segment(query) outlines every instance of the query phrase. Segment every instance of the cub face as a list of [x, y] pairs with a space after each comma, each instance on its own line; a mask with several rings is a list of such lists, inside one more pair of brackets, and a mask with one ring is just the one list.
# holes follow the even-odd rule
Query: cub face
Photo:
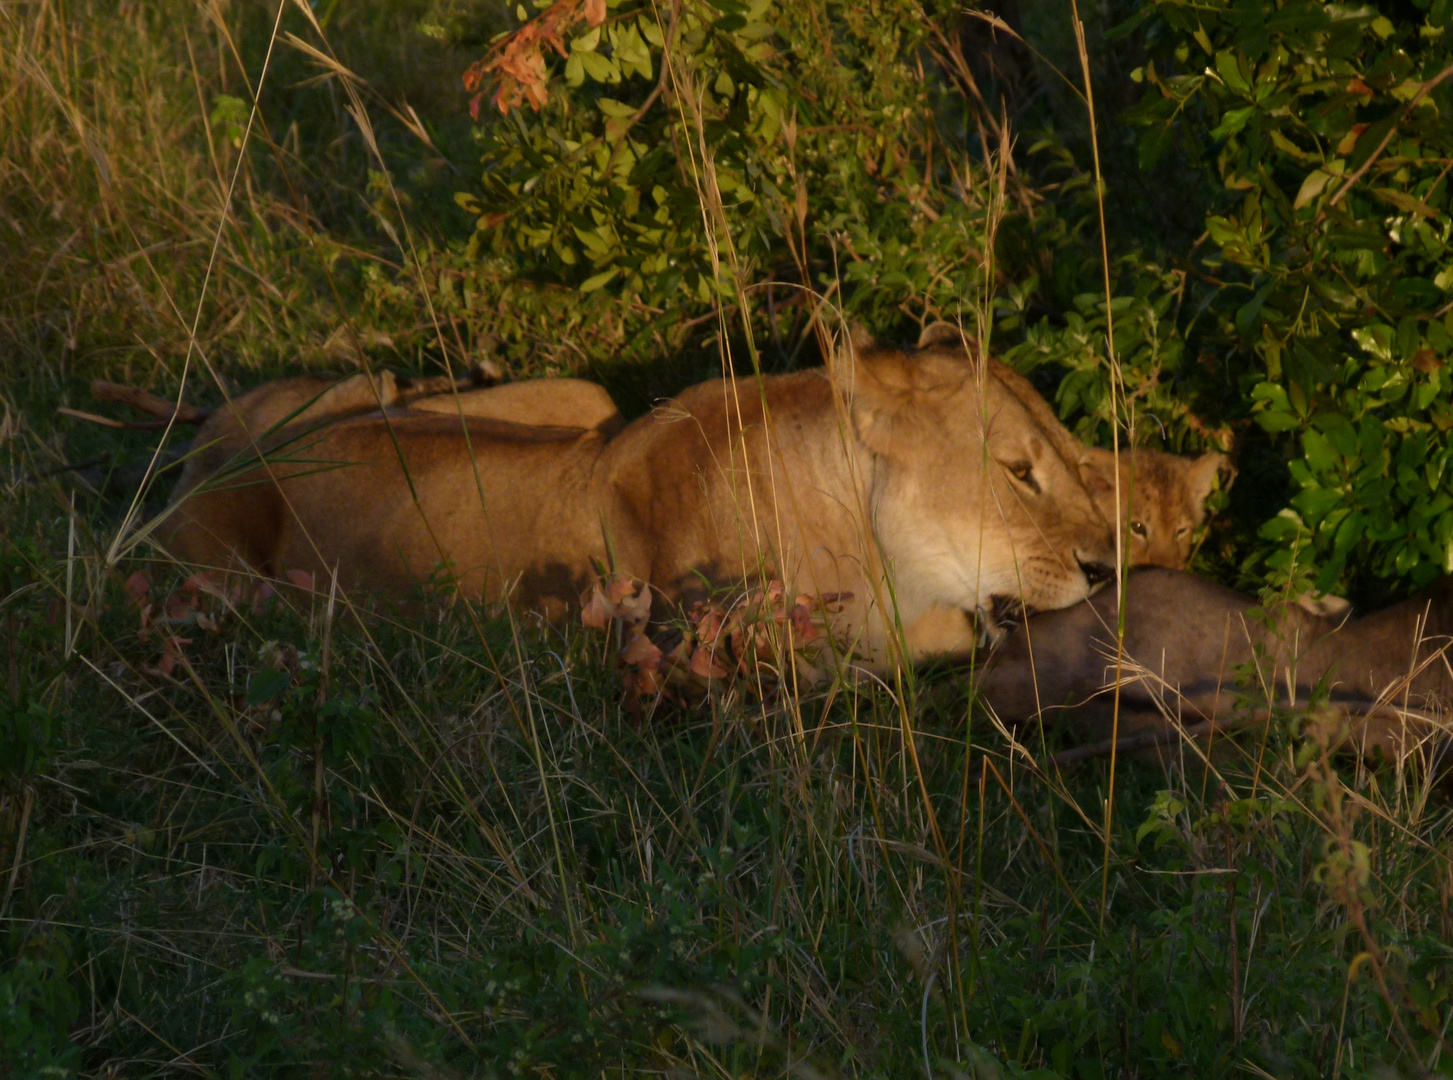
[[[1206, 500], [1219, 484], [1225, 485], [1235, 473], [1226, 456], [1211, 451], [1196, 457], [1180, 456], [1152, 449], [1138, 448], [1119, 451], [1119, 503], [1121, 518], [1121, 532], [1129, 567], [1155, 566], [1181, 570], [1188, 563], [1196, 533], [1206, 518]], [[1109, 450], [1090, 448], [1090, 466], [1103, 480], [1098, 486], [1101, 511], [1112, 519], [1116, 512], [1116, 478], [1115, 455]]]

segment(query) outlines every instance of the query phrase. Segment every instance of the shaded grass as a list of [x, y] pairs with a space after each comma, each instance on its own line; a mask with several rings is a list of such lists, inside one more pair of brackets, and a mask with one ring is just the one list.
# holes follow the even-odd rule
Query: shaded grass
[[[20, 646], [21, 700], [59, 723], [59, 739], [9, 782], [5, 811], [13, 823], [21, 792], [35, 793], [23, 868], [5, 920], [8, 989], [44, 1021], [64, 1061], [88, 1069], [410, 1072], [426, 1062], [460, 1071], [595, 1076], [681, 1068], [698, 1075], [906, 1075], [987, 1052], [1066, 1075], [1229, 1075], [1251, 1061], [1275, 1075], [1331, 1075], [1340, 1055], [1354, 1076], [1399, 1050], [1372, 980], [1347, 981], [1349, 960], [1366, 951], [1315, 874], [1328, 836], [1290, 742], [1274, 732], [1261, 792], [1250, 793], [1251, 764], [1230, 759], [1214, 771], [1124, 762], [1105, 929], [1098, 928], [1104, 766], [1049, 784], [1024, 767], [982, 718], [972, 721], [952, 675], [930, 680], [915, 711], [917, 754], [950, 858], [942, 859], [902, 739], [898, 699], [882, 690], [816, 695], [766, 708], [730, 698], [639, 726], [623, 713], [599, 637], [528, 630], [518, 645], [507, 621], [488, 619], [482, 641], [458, 612], [399, 621], [302, 596], [261, 614], [209, 602], [215, 629], [185, 626], [187, 661], [162, 677], [158, 639], [138, 640], [136, 611], [115, 586], [68, 663], [55, 606], [64, 559], [14, 546], [8, 569], [42, 585], [6, 605]], [[1412, 1001], [1424, 986], [1438, 1016], [1447, 918], [1446, 811], [1420, 802], [1418, 784], [1386, 773], [1350, 778], [1374, 811], [1349, 828], [1375, 852], [1375, 871], [1364, 883], [1377, 935]], [[969, 749], [994, 754], [1003, 782], [965, 767]], [[72, 1018], [40, 1004], [46, 988], [74, 1003]]]

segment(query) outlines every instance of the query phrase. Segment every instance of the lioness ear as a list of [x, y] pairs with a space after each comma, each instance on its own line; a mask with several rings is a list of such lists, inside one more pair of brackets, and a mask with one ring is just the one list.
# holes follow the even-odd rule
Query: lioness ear
[[845, 359], [850, 363], [860, 355], [871, 352], [876, 349], [877, 343], [872, 334], [862, 324], [848, 319], [842, 325], [837, 336], [834, 359], [840, 362]]
[[1206, 500], [1217, 486], [1228, 487], [1236, 472], [1225, 454], [1217, 452], [1207, 452], [1191, 462], [1186, 475], [1187, 486], [1193, 505], [1200, 507]]
[[852, 397], [857, 380], [857, 369], [867, 357], [878, 350], [876, 341], [863, 325], [850, 321], [843, 321], [833, 338], [831, 350], [825, 361], [831, 381], [843, 394]]
[[956, 324], [941, 320], [925, 324], [917, 343], [917, 349], [922, 350], [933, 348], [947, 348], [967, 351], [970, 356], [975, 356], [979, 353], [977, 340]]
[[898, 420], [909, 404], [915, 389], [915, 365], [912, 359], [899, 350], [879, 346], [868, 336], [858, 331], [842, 341], [830, 369], [831, 382], [848, 402], [853, 426], [860, 442], [876, 453], [892, 456], [902, 439], [911, 435]]

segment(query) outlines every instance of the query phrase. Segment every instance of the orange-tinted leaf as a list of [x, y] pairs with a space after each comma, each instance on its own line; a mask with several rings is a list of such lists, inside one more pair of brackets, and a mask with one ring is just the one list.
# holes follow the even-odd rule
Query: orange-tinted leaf
[[173, 621], [183, 621], [193, 616], [196, 612], [196, 606], [192, 598], [182, 595], [173, 594], [166, 599], [164, 611], [166, 619]]
[[791, 610], [790, 615], [794, 635], [799, 642], [809, 642], [820, 636], [820, 631], [812, 620], [810, 610], [804, 604], [798, 603]]
[[692, 657], [689, 667], [692, 672], [704, 678], [713, 678], [718, 679], [725, 678], [729, 672], [717, 660], [712, 649], [707, 646], [703, 645], [698, 647]]
[[191, 639], [184, 639], [168, 635], [164, 640], [164, 649], [162, 658], [157, 665], [157, 669], [161, 674], [170, 676], [178, 661], [183, 658], [182, 647], [192, 643]]
[[610, 618], [604, 597], [599, 586], [595, 585], [590, 591], [589, 599], [582, 605], [581, 620], [585, 626], [595, 629], [604, 630], [607, 626]]
[[662, 666], [663, 654], [644, 632], [635, 633], [621, 653], [624, 662], [646, 670], [657, 670]]
[[715, 642], [721, 633], [724, 622], [724, 617], [720, 610], [714, 607], [707, 607], [703, 611], [695, 626], [696, 634], [701, 641], [708, 644]]
[[132, 601], [139, 604], [149, 593], [152, 586], [150, 575], [145, 571], [137, 571], [128, 578], [125, 584], [125, 590]]

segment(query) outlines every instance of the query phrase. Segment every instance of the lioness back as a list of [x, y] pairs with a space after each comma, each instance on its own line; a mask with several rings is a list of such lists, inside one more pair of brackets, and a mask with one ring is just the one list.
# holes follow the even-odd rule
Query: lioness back
[[292, 377], [267, 383], [218, 407], [199, 429], [174, 497], [189, 491], [202, 477], [216, 472], [227, 460], [241, 454], [249, 458], [257, 445], [287, 425], [318, 424], [388, 408], [405, 408], [413, 412], [493, 419], [529, 426], [552, 426], [599, 430], [607, 436], [618, 432], [624, 423], [615, 404], [603, 387], [578, 379], [543, 379], [485, 387], [455, 388], [443, 377], [401, 385], [393, 374], [385, 371], [373, 377], [362, 373], [340, 379], [317, 376]]
[[[172, 508], [156, 534], [163, 548], [184, 561], [211, 567], [241, 568], [276, 577], [288, 570], [304, 570], [325, 581], [336, 568], [343, 588], [402, 597], [445, 570], [445, 580], [470, 596], [502, 596], [516, 586], [526, 589], [535, 607], [553, 614], [578, 599], [590, 556], [604, 552], [588, 540], [601, 532], [589, 491], [592, 464], [605, 440], [601, 433], [511, 424], [475, 417], [460, 419], [426, 413], [415, 416], [364, 416], [299, 436], [287, 427], [273, 437], [266, 465], [197, 489]], [[518, 483], [521, 474], [552, 493], [549, 499], [519, 498]]]
[[374, 378], [362, 373], [340, 379], [317, 376], [304, 376], [271, 381], [218, 406], [197, 430], [171, 501], [175, 502], [236, 458], [255, 458], [258, 447], [286, 425], [313, 424], [392, 405], [400, 396], [394, 375], [384, 372]]
[[497, 419], [532, 426], [544, 425], [598, 430], [608, 435], [618, 433], [625, 424], [614, 401], [603, 387], [584, 380], [569, 378], [550, 378], [509, 383], [457, 393], [445, 393], [409, 400], [407, 408], [414, 410]]

